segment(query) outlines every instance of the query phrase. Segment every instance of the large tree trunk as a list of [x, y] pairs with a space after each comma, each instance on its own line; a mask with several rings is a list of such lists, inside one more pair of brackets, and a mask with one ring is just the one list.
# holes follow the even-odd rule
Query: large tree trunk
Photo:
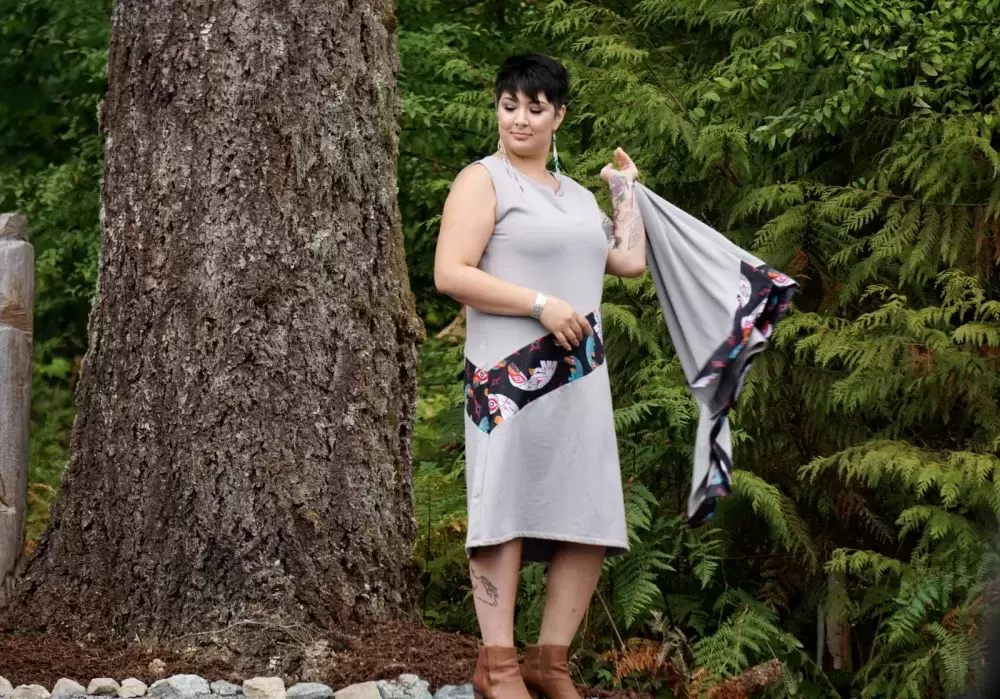
[[422, 331], [409, 289], [396, 198], [396, 37], [392, 0], [244, 0], [222, 3], [195, 0], [118, 0], [113, 14], [108, 93], [103, 119], [107, 136], [100, 277], [78, 397], [71, 460], [50, 525], [18, 591], [17, 616], [34, 627], [162, 642], [184, 634], [262, 624], [315, 629], [405, 614], [413, 602], [410, 548], [415, 532], [411, 501], [411, 433], [414, 416], [416, 344]]

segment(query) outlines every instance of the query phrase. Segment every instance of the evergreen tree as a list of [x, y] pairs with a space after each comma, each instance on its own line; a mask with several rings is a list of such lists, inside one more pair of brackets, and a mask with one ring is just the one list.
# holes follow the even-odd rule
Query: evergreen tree
[[[687, 657], [701, 692], [773, 656], [783, 660], [786, 675], [779, 691], [823, 694], [853, 684], [865, 696], [952, 696], [976, 678], [980, 662], [977, 629], [996, 555], [990, 546], [1000, 510], [996, 482], [998, 431], [1000, 188], [994, 121], [998, 119], [997, 2], [655, 0], [636, 3], [550, 0], [526, 20], [537, 41], [570, 64], [575, 87], [568, 132], [559, 145], [569, 172], [604, 196], [597, 175], [615, 145], [623, 145], [641, 166], [646, 184], [802, 281], [796, 308], [752, 372], [734, 420], [737, 464], [735, 491], [712, 526], [688, 532], [677, 525], [686, 491], [695, 412], [662, 324], [651, 281], [609, 280], [604, 307], [634, 551], [609, 565], [602, 593], [614, 624], [602, 624], [603, 610], [596, 604], [589, 633], [611, 639], [658, 630], [665, 638], [662, 663]], [[489, 136], [488, 98], [481, 88], [480, 103], [465, 95], [449, 108], [469, 130]], [[817, 605], [829, 630], [819, 667], [804, 650], [816, 637]], [[521, 628], [528, 632], [540, 579], [529, 571]]]
[[[736, 495], [715, 524], [727, 539], [726, 557], [738, 551], [774, 555], [738, 565], [745, 585], [803, 639], [811, 638], [808, 607], [820, 598], [834, 621], [842, 612], [856, 627], [863, 665], [854, 680], [864, 696], [954, 695], [975, 675], [979, 660], [974, 626], [995, 556], [991, 547], [1000, 504], [994, 486], [1000, 437], [998, 406], [1000, 205], [995, 123], [1000, 92], [997, 21], [1000, 2], [722, 2], [646, 0], [636, 3], [551, 2], [540, 28], [561, 38], [583, 84], [574, 114], [599, 114], [598, 152], [580, 161], [581, 172], [594, 173], [606, 148], [624, 141], [655, 189], [757, 251], [804, 283], [795, 314], [780, 326], [771, 350], [755, 368], [738, 412]], [[668, 444], [656, 451], [657, 435], [676, 433], [676, 408], [666, 399], [678, 376], [670, 361], [636, 349], [615, 372], [627, 442], [646, 452], [648, 474], [675, 460]], [[657, 318], [648, 280], [608, 286], [621, 334], [656, 341]], [[755, 659], [729, 666], [705, 656], [712, 672], [738, 673]], [[663, 490], [645, 481], [666, 509], [682, 480]], [[847, 594], [820, 573], [851, 573]], [[752, 510], [770, 535], [746, 520]], [[646, 412], [661, 419], [651, 431]]]
[[[1000, 4], [997, 0], [488, 0], [459, 3], [401, 0], [398, 5], [402, 117], [399, 152], [399, 197], [410, 275], [421, 315], [434, 334], [459, 311], [432, 290], [432, 260], [438, 215], [455, 172], [495, 148], [491, 79], [506, 54], [531, 50], [550, 52], [569, 64], [575, 86], [569, 121], [560, 132], [560, 160], [607, 204], [597, 173], [619, 144], [636, 159], [647, 185], [799, 279], [803, 288], [768, 352], [756, 362], [735, 415], [736, 489], [710, 525], [691, 531], [681, 527], [696, 415], [648, 279], [608, 280], [604, 308], [633, 552], [609, 564], [574, 660], [586, 680], [693, 693], [724, 692], [777, 656], [785, 673], [774, 694], [952, 697], [980, 673], [983, 614], [995, 600], [993, 539], [1000, 507], [997, 479], [1000, 325], [998, 140]], [[29, 214], [40, 262], [33, 470], [36, 479], [56, 484], [63, 463], [73, 359], [85, 348], [85, 312], [96, 271], [97, 186], [102, 164], [96, 105], [102, 96], [108, 12], [105, 1], [0, 0], [0, 60], [4, 92], [0, 113], [0, 208]], [[415, 442], [416, 490], [427, 619], [444, 627], [476, 630], [465, 572], [460, 335], [452, 334], [423, 348]], [[517, 633], [526, 641], [537, 631], [544, 570], [525, 569]], [[826, 627], [824, 655], [816, 665], [817, 609]]]

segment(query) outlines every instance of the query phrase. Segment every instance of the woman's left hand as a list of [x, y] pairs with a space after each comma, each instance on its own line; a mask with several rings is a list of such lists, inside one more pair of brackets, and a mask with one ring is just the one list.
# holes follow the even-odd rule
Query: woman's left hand
[[606, 183], [610, 184], [613, 178], [617, 176], [624, 176], [630, 182], [634, 182], [637, 178], [639, 173], [638, 169], [630, 157], [621, 148], [617, 148], [614, 153], [615, 159], [615, 164], [609, 164], [604, 167], [601, 172], [601, 177]]

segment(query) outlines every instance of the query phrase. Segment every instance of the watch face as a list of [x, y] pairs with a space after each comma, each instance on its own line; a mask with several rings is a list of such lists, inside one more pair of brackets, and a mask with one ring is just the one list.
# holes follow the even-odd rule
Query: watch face
[[532, 311], [532, 317], [536, 319], [540, 317], [546, 301], [546, 297], [539, 291], [536, 296], [535, 302]]

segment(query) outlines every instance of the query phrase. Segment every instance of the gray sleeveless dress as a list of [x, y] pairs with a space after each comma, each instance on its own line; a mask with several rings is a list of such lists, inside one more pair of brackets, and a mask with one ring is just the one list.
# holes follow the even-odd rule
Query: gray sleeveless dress
[[609, 250], [595, 197], [577, 182], [560, 175], [558, 192], [527, 177], [498, 156], [489, 156], [478, 163], [490, 172], [497, 195], [496, 226], [478, 267], [509, 282], [561, 298], [589, 319], [597, 332], [572, 353], [560, 348], [537, 319], [486, 314], [468, 307], [465, 378], [465, 414], [468, 523], [466, 551], [524, 538], [523, 560], [550, 561], [559, 541], [605, 546], [609, 557], [626, 551], [628, 544], [608, 372], [604, 357], [600, 311], [604, 275]]

